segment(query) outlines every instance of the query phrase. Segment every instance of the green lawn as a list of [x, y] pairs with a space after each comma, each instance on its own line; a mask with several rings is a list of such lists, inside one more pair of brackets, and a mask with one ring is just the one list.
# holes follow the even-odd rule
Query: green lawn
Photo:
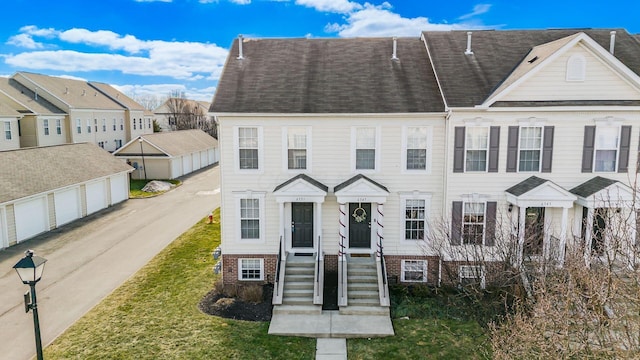
[[[135, 275], [77, 322], [45, 349], [45, 358], [50, 359], [315, 359], [315, 339], [307, 338], [272, 336], [267, 335], [269, 323], [228, 320], [204, 314], [196, 307], [202, 297], [210, 291], [218, 277], [211, 272], [214, 262], [210, 252], [220, 244], [219, 210], [215, 210], [213, 225], [204, 219], [178, 238]], [[395, 337], [371, 339], [349, 339], [348, 350], [350, 359], [422, 359], [426, 358], [471, 359], [483, 358], [486, 349], [477, 344], [486, 344], [486, 336], [481, 327], [474, 321], [429, 316], [410, 320], [394, 319]]]

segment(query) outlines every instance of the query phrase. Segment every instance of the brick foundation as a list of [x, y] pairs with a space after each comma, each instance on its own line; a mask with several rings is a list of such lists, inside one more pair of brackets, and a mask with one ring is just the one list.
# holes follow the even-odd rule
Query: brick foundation
[[[222, 277], [224, 285], [240, 283], [247, 284], [257, 283], [261, 284], [266, 283], [273, 283], [275, 277], [277, 261], [277, 255], [257, 254], [244, 255], [226, 254], [221, 255], [222, 267]], [[264, 259], [264, 275], [262, 281], [246, 280], [238, 280], [238, 258], [251, 258]]]

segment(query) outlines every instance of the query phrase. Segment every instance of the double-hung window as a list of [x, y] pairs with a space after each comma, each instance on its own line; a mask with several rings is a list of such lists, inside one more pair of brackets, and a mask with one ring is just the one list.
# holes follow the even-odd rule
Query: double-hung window
[[405, 199], [405, 240], [423, 240], [425, 235], [426, 209], [426, 200], [422, 199]]
[[241, 235], [241, 239], [260, 239], [260, 199], [240, 199], [240, 217]]
[[630, 125], [620, 125], [618, 121], [600, 121], [596, 120], [596, 126], [585, 126], [582, 163], [582, 172], [628, 172], [631, 137], [631, 131], [632, 129]]
[[596, 128], [594, 166], [594, 172], [613, 172], [617, 171], [617, 165], [619, 141], [620, 127], [616, 126], [598, 126]]
[[401, 263], [402, 268], [401, 279], [402, 282], [427, 282], [427, 260], [402, 260]]
[[308, 143], [307, 132], [307, 128], [303, 127], [287, 127], [287, 137], [286, 141], [287, 145], [287, 169], [294, 170], [307, 169], [307, 149]]
[[114, 117], [113, 122], [112, 130], [115, 131], [117, 130], [117, 122], [115, 118]]
[[94, 125], [95, 131], [97, 134], [98, 130], [98, 123], [97, 119], [94, 119]]
[[238, 130], [238, 162], [240, 170], [258, 170], [260, 165], [259, 162], [259, 132], [257, 127], [240, 127]]
[[122, 119], [120, 119], [120, 130], [124, 130], [124, 120]]
[[91, 128], [91, 120], [89, 119], [87, 119], [86, 123], [87, 129], [87, 133], [91, 133], [92, 129]]
[[79, 119], [77, 119], [76, 122], [77, 133], [80, 134], [81, 134], [81, 127], [82, 129], [81, 120]]
[[238, 261], [238, 280], [254, 280], [256, 281], [263, 280], [264, 276], [264, 270], [263, 272], [264, 264], [264, 260], [261, 258], [239, 258]]
[[421, 170], [423, 171], [428, 170], [428, 145], [430, 132], [428, 127], [407, 127], [405, 130], [405, 145], [403, 162], [404, 164], [403, 168], [410, 171], [417, 170]]
[[485, 202], [465, 202], [463, 205], [462, 230], [462, 244], [483, 245], [485, 225]]
[[106, 119], [102, 119], [102, 131], [105, 132], [106, 132], [107, 127], [106, 123]]
[[11, 123], [7, 121], [4, 123], [5, 139], [7, 140], [11, 140], [12, 138], [12, 136]]
[[43, 120], [44, 134], [48, 136], [50, 132], [49, 127], [49, 120], [45, 119]]
[[355, 170], [376, 170], [376, 161], [377, 129], [374, 127], [359, 127], [355, 129]]
[[519, 148], [519, 161], [518, 170], [522, 172], [540, 172], [542, 149], [542, 127], [538, 126], [532, 126], [528, 127], [520, 127]]
[[489, 136], [489, 127], [481, 126], [466, 127], [465, 148], [465, 171], [487, 171]]
[[58, 119], [56, 121], [56, 134], [61, 135], [62, 133], [61, 125], [61, 121], [62, 120]]

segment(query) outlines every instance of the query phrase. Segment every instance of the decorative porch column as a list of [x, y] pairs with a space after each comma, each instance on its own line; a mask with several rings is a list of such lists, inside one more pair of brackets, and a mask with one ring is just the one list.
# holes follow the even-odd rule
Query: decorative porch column
[[[314, 228], [317, 229], [317, 235], [320, 240], [322, 240], [322, 202], [316, 202], [314, 203], [315, 207], [314, 213], [317, 214], [314, 220], [317, 224], [314, 225]], [[314, 238], [314, 242], [316, 249], [316, 250], [320, 255], [323, 251], [321, 241], [315, 241], [315, 239]]]
[[346, 231], [347, 215], [346, 204], [339, 204], [339, 226], [340, 224], [339, 233], [339, 247], [338, 252], [339, 260], [343, 260], [346, 253], [346, 248], [344, 243], [346, 238]]
[[594, 208], [589, 207], [587, 211], [587, 216], [584, 237], [584, 252], [583, 256], [584, 256], [585, 263], [588, 267], [590, 264], [591, 252], [591, 248], [593, 232]]
[[518, 267], [522, 264], [523, 258], [524, 243], [525, 233], [525, 227], [526, 207], [522, 206], [519, 206], [518, 211], [519, 211], [518, 222], [518, 241], [516, 253], [516, 262], [515, 266]]
[[[285, 225], [284, 220], [285, 222], [285, 216], [284, 203], [282, 202], [278, 202], [279, 210], [279, 218], [280, 216], [279, 225], [279, 238], [283, 240], [284, 242], [286, 232], [285, 229]], [[287, 249], [282, 249], [285, 250]], [[283, 256], [285, 255], [284, 253]]]
[[558, 262], [560, 267], [563, 267], [566, 253], [565, 249], [567, 241], [566, 242], [568, 215], [568, 208], [562, 207], [562, 219], [561, 226], [560, 239], [558, 257]]
[[384, 215], [383, 204], [378, 203], [377, 206], [377, 211], [378, 215], [377, 220], [377, 224], [376, 233], [378, 238], [377, 245], [377, 249], [376, 253], [378, 258], [380, 258], [383, 252], [383, 242], [384, 236], [383, 238], [384, 223], [383, 225]]
[[[551, 226], [551, 216], [544, 216], [543, 237], [543, 258], [546, 263], [549, 260], [550, 256], [551, 230], [550, 232]], [[546, 215], [548, 209], [546, 206], [544, 209]]]

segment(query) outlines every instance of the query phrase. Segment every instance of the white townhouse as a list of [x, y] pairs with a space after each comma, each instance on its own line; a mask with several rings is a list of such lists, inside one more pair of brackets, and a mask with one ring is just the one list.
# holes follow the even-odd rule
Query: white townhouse
[[442, 181], [444, 176], [445, 109], [423, 42], [418, 38], [360, 38], [355, 39], [243, 39], [234, 42], [210, 110], [219, 124], [222, 210], [222, 272], [225, 283], [267, 281], [276, 283], [274, 304], [323, 304], [323, 281], [335, 284], [328, 291], [343, 310], [351, 306], [389, 306], [385, 269], [399, 281], [437, 281], [438, 260], [427, 256], [421, 246], [427, 219], [443, 207]]
[[[624, 227], [630, 243], [635, 241], [634, 185], [640, 142], [640, 42], [624, 30], [566, 30], [424, 32], [419, 38], [291, 39], [237, 39], [233, 44], [210, 109], [219, 124], [222, 208], [222, 271], [224, 283], [274, 282], [274, 305], [321, 305], [336, 299], [341, 312], [358, 307], [388, 307], [387, 281], [426, 283], [484, 281], [487, 270], [467, 254], [485, 254], [488, 260], [517, 266], [527, 259], [545, 257], [563, 264], [565, 248], [581, 245], [586, 259], [606, 254], [609, 229]], [[606, 224], [611, 213], [629, 214], [626, 222]]]
[[[543, 256], [562, 264], [567, 247], [582, 248], [586, 259], [591, 255], [604, 256], [614, 231], [624, 232], [629, 251], [635, 241], [635, 191], [640, 131], [640, 42], [624, 30], [605, 30], [474, 31], [426, 32], [422, 34], [442, 92], [447, 112], [444, 192], [445, 213], [451, 221], [451, 244], [460, 247], [493, 247], [496, 237], [514, 239], [508, 257], [516, 266], [524, 260]], [[613, 218], [612, 213], [621, 213], [622, 224]], [[450, 255], [454, 259], [461, 254], [454, 251]], [[476, 269], [481, 277], [484, 269]]]

